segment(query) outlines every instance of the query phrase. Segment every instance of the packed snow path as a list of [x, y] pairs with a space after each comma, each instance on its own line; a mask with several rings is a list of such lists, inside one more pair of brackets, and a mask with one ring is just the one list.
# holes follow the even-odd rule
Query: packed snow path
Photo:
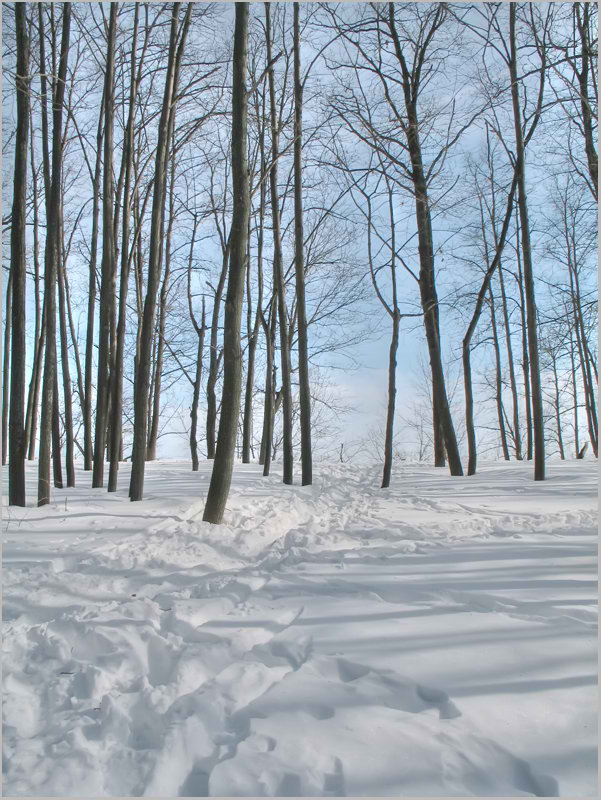
[[[319, 466], [313, 487], [283, 487], [277, 474], [264, 480], [257, 465], [237, 466], [225, 526], [211, 526], [200, 521], [211, 465], [194, 475], [184, 463], [158, 462], [147, 465], [146, 501], [127, 502], [128, 468], [122, 469], [119, 493], [81, 488], [56, 491], [50, 507], [3, 510], [4, 654], [4, 794], [9, 795], [82, 796], [596, 796], [596, 463], [551, 463], [545, 484], [532, 482], [532, 464], [484, 464], [477, 477], [457, 479], [425, 465], [399, 465], [389, 491], [378, 489], [378, 470], [338, 465]], [[78, 470], [78, 487], [89, 487], [90, 476]], [[28, 490], [34, 498], [35, 470], [30, 470]]]

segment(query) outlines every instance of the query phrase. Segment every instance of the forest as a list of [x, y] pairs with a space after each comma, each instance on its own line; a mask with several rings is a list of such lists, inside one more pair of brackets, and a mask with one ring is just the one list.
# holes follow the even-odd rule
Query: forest
[[3, 792], [16, 797], [312, 797], [597, 797], [597, 459], [598, 7], [596, 2], [3, 3], [2, 522], [2, 632]]
[[[192, 470], [202, 458], [215, 459], [215, 492], [225, 497], [235, 453], [245, 463], [257, 459], [268, 476], [273, 457], [282, 457], [284, 483], [292, 483], [292, 462], [302, 460], [302, 484], [311, 484], [312, 440], [325, 440], [343, 401], [327, 389], [331, 375], [366, 337], [388, 354], [387, 405], [375, 443], [382, 460], [382, 488], [390, 484], [392, 463], [403, 450], [396, 431], [400, 411], [420, 430], [420, 454], [456, 476], [475, 474], [479, 446], [503, 459], [532, 460], [535, 480], [545, 479], [545, 457], [576, 458], [598, 450], [596, 317], [597, 111], [596, 4], [251, 4], [236, 58], [229, 3], [4, 4], [3, 163], [4, 218], [3, 463], [10, 463], [10, 504], [25, 504], [24, 462], [39, 457], [38, 505], [50, 502], [51, 489], [74, 485], [74, 461], [81, 458], [94, 486], [117, 491], [119, 463], [131, 459], [130, 500], [143, 498], [144, 463], [156, 459], [161, 440], [176, 433], [188, 440]], [[397, 370], [407, 336], [413, 337], [428, 363], [419, 411], [396, 408]]]

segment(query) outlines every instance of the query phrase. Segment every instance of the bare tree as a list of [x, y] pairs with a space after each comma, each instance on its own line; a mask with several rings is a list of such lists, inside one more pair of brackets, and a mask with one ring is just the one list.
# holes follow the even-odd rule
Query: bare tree
[[[60, 57], [57, 76], [53, 89], [52, 162], [52, 172], [45, 168], [45, 178], [50, 190], [46, 193], [47, 225], [45, 252], [44, 301], [45, 306], [44, 319], [46, 330], [46, 344], [42, 393], [42, 408], [40, 428], [40, 445], [38, 475], [38, 506], [50, 503], [50, 460], [52, 428], [58, 414], [58, 400], [56, 362], [56, 284], [59, 253], [59, 225], [61, 200], [62, 130], [63, 109], [70, 35], [71, 4], [66, 2], [63, 6]], [[43, 42], [43, 25], [40, 24], [40, 42]], [[41, 62], [45, 62], [41, 43]], [[56, 455], [56, 435], [53, 450]], [[40, 5], [40, 22], [42, 18]]]
[[249, 3], [236, 3], [233, 64], [232, 111], [232, 129], [237, 132], [232, 138], [232, 162], [233, 212], [230, 236], [230, 255], [225, 315], [224, 346], [224, 373], [222, 399], [217, 445], [211, 478], [202, 520], [217, 524], [221, 523], [230, 489], [240, 406], [242, 371], [242, 355], [240, 341], [241, 320], [247, 253], [248, 221], [250, 211], [249, 180], [247, 158], [247, 125], [248, 97], [246, 87]]
[[25, 341], [26, 269], [25, 253], [26, 249], [26, 210], [27, 164], [29, 126], [29, 47], [25, 5], [15, 4], [14, 10], [15, 14], [17, 55], [17, 69], [15, 79], [17, 102], [17, 127], [16, 132], [12, 214], [11, 219], [11, 280], [12, 302], [10, 416], [9, 423], [9, 504], [25, 506], [25, 452], [24, 431], [25, 373], [26, 345]]
[[192, 5], [188, 4], [182, 23], [178, 31], [178, 20], [181, 3], [173, 3], [169, 44], [168, 64], [159, 127], [159, 135], [156, 151], [149, 262], [147, 288], [140, 334], [140, 344], [135, 374], [136, 392], [134, 406], [135, 411], [131, 477], [129, 494], [132, 501], [143, 499], [144, 473], [148, 430], [148, 406], [150, 367], [156, 300], [160, 275], [161, 232], [164, 215], [171, 113], [177, 91], [178, 73], [190, 20]]
[[299, 17], [299, 3], [294, 3], [294, 91], [295, 107], [294, 130], [294, 189], [295, 211], [295, 256], [296, 302], [298, 325], [298, 354], [301, 444], [302, 485], [310, 485], [312, 481], [311, 418], [311, 403], [309, 375], [306, 302], [305, 297], [304, 250], [303, 228], [302, 141], [303, 84], [301, 80], [300, 65], [300, 53], [301, 49]]

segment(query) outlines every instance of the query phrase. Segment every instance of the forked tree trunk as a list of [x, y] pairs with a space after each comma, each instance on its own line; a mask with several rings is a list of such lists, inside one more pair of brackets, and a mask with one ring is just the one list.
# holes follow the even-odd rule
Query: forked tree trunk
[[[500, 235], [496, 243], [495, 252], [492, 262], [488, 263], [488, 254], [487, 258], [487, 268], [477, 298], [473, 314], [462, 342], [462, 355], [466, 412], [466, 430], [468, 445], [468, 475], [474, 475], [477, 467], [477, 449], [474, 419], [474, 405], [471, 366], [471, 341], [481, 315], [484, 302], [492, 277], [500, 262], [510, 222], [517, 183], [515, 172], [512, 186], [507, 201], [507, 206], [502, 228]], [[484, 225], [482, 221], [482, 232], [484, 237]], [[487, 251], [486, 241], [484, 238], [484, 244]]]
[[217, 444], [210, 484], [203, 516], [204, 521], [218, 524], [222, 521], [231, 483], [240, 406], [242, 370], [242, 356], [240, 335], [247, 252], [248, 222], [250, 209], [249, 182], [247, 159], [247, 117], [248, 99], [246, 87], [249, 3], [236, 3], [233, 63], [232, 112], [232, 126], [237, 135], [232, 137], [233, 214], [230, 238], [231, 248], [224, 326], [224, 371], [222, 401]]
[[266, 27], [266, 53], [269, 66], [268, 70], [272, 151], [272, 165], [270, 171], [270, 194], [272, 217], [274, 254], [273, 261], [278, 313], [283, 401], [283, 482], [288, 485], [293, 483], [292, 417], [291, 372], [285, 285], [283, 264], [278, 187], [279, 132], [276, 111], [275, 83], [272, 54], [270, 3], [265, 3]]

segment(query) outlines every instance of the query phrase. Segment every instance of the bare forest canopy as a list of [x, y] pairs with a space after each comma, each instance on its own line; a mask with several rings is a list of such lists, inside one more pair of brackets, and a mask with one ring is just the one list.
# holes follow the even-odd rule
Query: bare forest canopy
[[[596, 266], [598, 182], [597, 135], [598, 103], [597, 5], [593, 3], [74, 3], [4, 3], [3, 8], [3, 341], [2, 458], [9, 466], [9, 503], [25, 506], [24, 461], [39, 458], [38, 504], [49, 503], [52, 489], [75, 484], [74, 460], [81, 458], [95, 488], [119, 489], [119, 463], [131, 459], [130, 499], [143, 499], [145, 461], [155, 459], [174, 438], [186, 443], [194, 472], [203, 457], [215, 462], [204, 519], [221, 521], [235, 458], [260, 461], [267, 476], [274, 460], [282, 460], [284, 483], [293, 483], [295, 462], [301, 462], [303, 485], [312, 483], [312, 459], [381, 458], [383, 489], [390, 484], [394, 460], [418, 457], [459, 476], [475, 474], [478, 454], [533, 462], [534, 480], [544, 480], [546, 457], [577, 458], [598, 453]], [[378, 425], [369, 430], [343, 430], [350, 400], [336, 382], [341, 370], [369, 365], [370, 360], [386, 363]], [[411, 402], [398, 376], [413, 349], [427, 366]]]

